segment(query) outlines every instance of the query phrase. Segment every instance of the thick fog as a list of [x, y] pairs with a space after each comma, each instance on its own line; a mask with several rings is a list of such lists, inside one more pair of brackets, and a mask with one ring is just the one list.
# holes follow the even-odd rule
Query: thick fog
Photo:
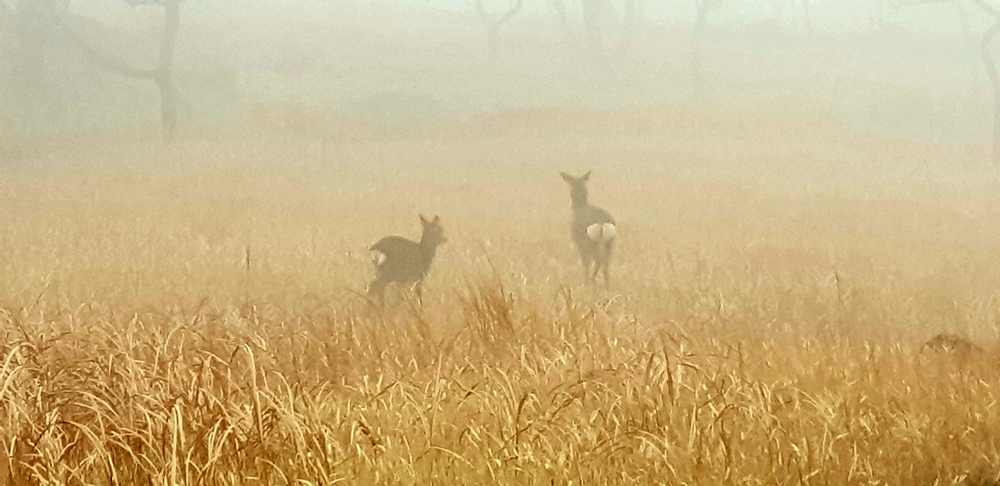
[[[517, 108], [562, 107], [610, 110], [672, 106], [738, 106], [773, 111], [820, 110], [841, 118], [858, 129], [931, 140], [987, 141], [991, 128], [991, 90], [979, 47], [992, 19], [972, 2], [774, 1], [709, 2], [703, 33], [696, 35], [697, 1], [529, 1], [497, 30], [496, 57], [490, 59], [486, 24], [472, 1], [373, 1], [265, 2], [210, 1], [182, 2], [173, 69], [178, 95], [179, 130], [198, 131], [200, 127], [254, 123], [253, 114], [280, 107], [308, 108], [395, 129]], [[34, 134], [97, 130], [153, 129], [159, 124], [159, 100], [154, 84], [124, 75], [119, 70], [156, 68], [164, 23], [164, 10], [155, 5], [133, 5], [114, 0], [68, 2], [30, 18], [18, 11], [26, 2], [7, 2], [0, 32], [3, 121], [5, 130]], [[44, 71], [41, 76], [18, 77], [27, 64], [20, 52], [29, 38], [44, 44], [35, 54]], [[491, 18], [498, 18], [516, 2], [485, 0], [482, 5]], [[596, 20], [586, 23], [583, 14], [589, 4], [597, 5]], [[112, 66], [101, 66], [80, 50], [93, 50]], [[700, 51], [700, 82], [692, 74], [695, 52]]]
[[0, 484], [1000, 484], [997, 401], [1000, 391], [1000, 176], [1000, 74], [1000, 0], [0, 0]]

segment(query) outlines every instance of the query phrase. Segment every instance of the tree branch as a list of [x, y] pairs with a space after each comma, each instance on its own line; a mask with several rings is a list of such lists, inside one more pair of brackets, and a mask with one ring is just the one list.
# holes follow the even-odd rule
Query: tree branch
[[492, 15], [485, 10], [482, 0], [477, 0], [476, 3], [477, 10], [482, 21], [486, 24], [488, 29], [494, 30], [498, 29], [513, 18], [523, 6], [524, 0], [517, 0], [511, 8], [497, 19], [494, 19]]
[[981, 9], [996, 19], [994, 20], [1000, 21], [1000, 11], [994, 6], [990, 4], [985, 0], [975, 0], [975, 4]]
[[180, 0], [133, 0], [127, 2], [131, 5], [152, 4], [161, 5], [165, 12], [163, 39], [161, 43], [159, 62], [157, 69], [136, 69], [101, 55], [59, 15], [54, 16], [56, 25], [72, 39], [82, 55], [96, 67], [103, 70], [121, 73], [127, 77], [153, 81], [159, 89], [161, 105], [161, 123], [166, 141], [172, 140], [176, 125], [176, 90], [173, 80], [173, 57], [179, 25]]
[[487, 56], [491, 65], [495, 62], [499, 44], [499, 29], [512, 18], [523, 6], [524, 0], [518, 0], [513, 4], [509, 10], [498, 18], [494, 19], [484, 6], [482, 0], [476, 0], [476, 7], [481, 19], [487, 27]]
[[622, 28], [620, 35], [616, 53], [616, 57], [622, 58], [629, 49], [633, 35], [637, 15], [636, 10], [636, 0], [626, 0], [624, 7], [624, 15]]
[[96, 67], [101, 70], [121, 73], [127, 77], [140, 79], [155, 80], [160, 69], [155, 69], [145, 70], [132, 68], [103, 56], [90, 46], [88, 42], [77, 32], [73, 28], [68, 25], [64, 19], [57, 15], [54, 17], [56, 25], [67, 35], [72, 39], [82, 55], [92, 64]]
[[915, 6], [931, 4], [952, 3], [947, 0], [897, 0], [888, 3], [892, 8], [896, 10], [909, 6]]
[[701, 61], [702, 55], [702, 40], [710, 11], [721, 3], [722, 0], [696, 0], [697, 13], [691, 39], [692, 48], [691, 57], [691, 75], [696, 89], [699, 93], [703, 91], [704, 87], [704, 77], [702, 71]]
[[551, 0], [551, 4], [554, 9], [559, 17], [565, 33], [567, 35], [571, 34], [571, 29], [568, 22], [566, 4], [565, 6], [564, 0]]
[[160, 53], [159, 70], [160, 76], [156, 79], [161, 95], [161, 119], [167, 141], [171, 140], [176, 127], [176, 91], [173, 80], [173, 59], [177, 35], [179, 28], [179, 22], [180, 0], [160, 0], [165, 10], [164, 31]]
[[805, 24], [808, 37], [811, 39], [813, 38], [814, 34], [811, 18], [809, 0], [801, 0], [803, 10], [805, 19]]
[[981, 53], [991, 85], [994, 105], [993, 110], [993, 133], [991, 157], [995, 170], [1000, 163], [1000, 75], [997, 71], [997, 65], [992, 56], [990, 47], [994, 38], [1000, 31], [1000, 10], [983, 0], [975, 0], [975, 4], [994, 19], [994, 23], [983, 36], [981, 47]]

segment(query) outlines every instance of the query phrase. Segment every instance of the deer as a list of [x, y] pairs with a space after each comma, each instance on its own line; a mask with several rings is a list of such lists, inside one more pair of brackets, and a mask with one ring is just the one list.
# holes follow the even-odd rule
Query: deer
[[947, 353], [951, 353], [962, 358], [966, 358], [971, 356], [982, 355], [984, 352], [983, 348], [975, 344], [970, 340], [955, 334], [947, 333], [941, 333], [926, 341], [921, 348], [922, 351], [935, 351]]
[[570, 229], [571, 238], [583, 263], [584, 277], [589, 284], [596, 280], [598, 273], [603, 273], [605, 285], [609, 284], [609, 264], [617, 236], [617, 225], [613, 217], [605, 209], [589, 204], [586, 184], [591, 176], [591, 170], [579, 177], [575, 177], [564, 172], [560, 172], [562, 179], [569, 185], [573, 216]]
[[438, 247], [447, 241], [437, 215], [430, 221], [421, 214], [422, 235], [418, 242], [394, 235], [381, 238], [368, 249], [377, 274], [368, 287], [368, 296], [377, 298], [380, 303], [384, 303], [384, 293], [387, 286], [391, 283], [405, 284], [415, 291], [418, 301], [422, 301], [422, 283], [429, 271]]

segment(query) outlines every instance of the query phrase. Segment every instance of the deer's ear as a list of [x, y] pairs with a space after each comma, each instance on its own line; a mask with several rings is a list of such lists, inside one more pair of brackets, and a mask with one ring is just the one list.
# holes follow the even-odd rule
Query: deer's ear
[[565, 182], [570, 183], [577, 181], [574, 177], [564, 172], [560, 172], [560, 175]]
[[588, 181], [591, 175], [592, 171], [589, 171], [583, 175], [578, 179], [583, 182], [584, 182]]
[[419, 217], [420, 217], [420, 221], [423, 226], [426, 226], [430, 224], [430, 222], [426, 219], [424, 215], [421, 214]]
[[439, 216], [437, 215], [435, 215], [433, 220], [432, 223], [434, 224], [438, 224], [440, 220]]

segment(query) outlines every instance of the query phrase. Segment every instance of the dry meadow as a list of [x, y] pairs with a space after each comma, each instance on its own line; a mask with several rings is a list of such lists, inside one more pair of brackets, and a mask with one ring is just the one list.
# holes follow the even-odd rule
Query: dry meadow
[[[853, 47], [832, 34], [811, 51], [759, 54], [789, 41], [769, 38], [770, 23], [740, 31], [762, 45], [739, 48], [720, 28], [706, 64], [712, 87], [696, 102], [686, 97], [686, 33], [666, 26], [634, 44], [634, 68], [602, 73], [570, 54], [581, 39], [561, 35], [550, 19], [506, 30], [498, 67], [484, 69], [476, 24], [407, 2], [387, 21], [358, 1], [324, 18], [310, 13], [279, 19], [251, 9], [233, 16], [234, 3], [187, 2], [178, 56], [187, 83], [201, 83], [208, 95], [190, 98], [176, 143], [159, 144], [153, 89], [79, 67], [53, 66], [82, 77], [63, 116], [81, 125], [24, 138], [0, 127], [0, 288], [0, 482], [7, 484], [392, 484], [923, 484], [1000, 485], [1000, 209], [984, 136], [987, 105], [972, 100], [963, 107], [918, 87], [865, 81], [886, 74], [951, 87], [957, 69], [924, 69], [923, 59], [892, 62], [850, 57]], [[367, 248], [383, 235], [419, 236], [419, 215], [440, 215], [446, 236], [418, 303], [407, 291], [392, 291], [385, 306], [373, 305], [364, 292], [374, 272]], [[570, 202], [559, 173], [592, 170], [591, 200], [613, 212], [620, 226], [610, 285], [586, 286], [569, 237]], [[778, 84], [766, 70], [841, 64], [856, 74], [803, 76]], [[99, 45], [123, 50], [160, 20], [147, 16]], [[950, 347], [924, 345], [942, 333], [962, 340]], [[101, 13], [100, 4], [72, 3], [85, 14]], [[108, 18], [106, 25], [131, 25], [134, 17]], [[347, 48], [363, 37], [370, 51]]]
[[[872, 163], [910, 160], [975, 166], [985, 147], [926, 143], [853, 133], [833, 122], [805, 125], [743, 113], [714, 117], [679, 111], [601, 114], [538, 110], [501, 114], [410, 136], [386, 137], [325, 153], [315, 144], [237, 133], [197, 136], [165, 149], [119, 138], [115, 150], [102, 138], [48, 140], [42, 166], [8, 166], [0, 183], [0, 353], [2, 474], [11, 484], [294, 484], [370, 483], [603, 484], [994, 484], [1000, 473], [1000, 425], [996, 422], [999, 229], [986, 186], [895, 178]], [[441, 215], [448, 237], [428, 280], [422, 305], [400, 291], [381, 309], [363, 295], [372, 273], [366, 246], [387, 233], [416, 237], [418, 213]], [[614, 210], [622, 227], [610, 286], [586, 287], [568, 237], [569, 202], [557, 171], [593, 168], [592, 200]], [[926, 339], [945, 332], [967, 337], [979, 347], [956, 351], [924, 349]], [[704, 146], [705, 131], [746, 134]], [[568, 137], [560, 124], [570, 116], [580, 132]], [[661, 129], [679, 134], [671, 143], [656, 142]]]

